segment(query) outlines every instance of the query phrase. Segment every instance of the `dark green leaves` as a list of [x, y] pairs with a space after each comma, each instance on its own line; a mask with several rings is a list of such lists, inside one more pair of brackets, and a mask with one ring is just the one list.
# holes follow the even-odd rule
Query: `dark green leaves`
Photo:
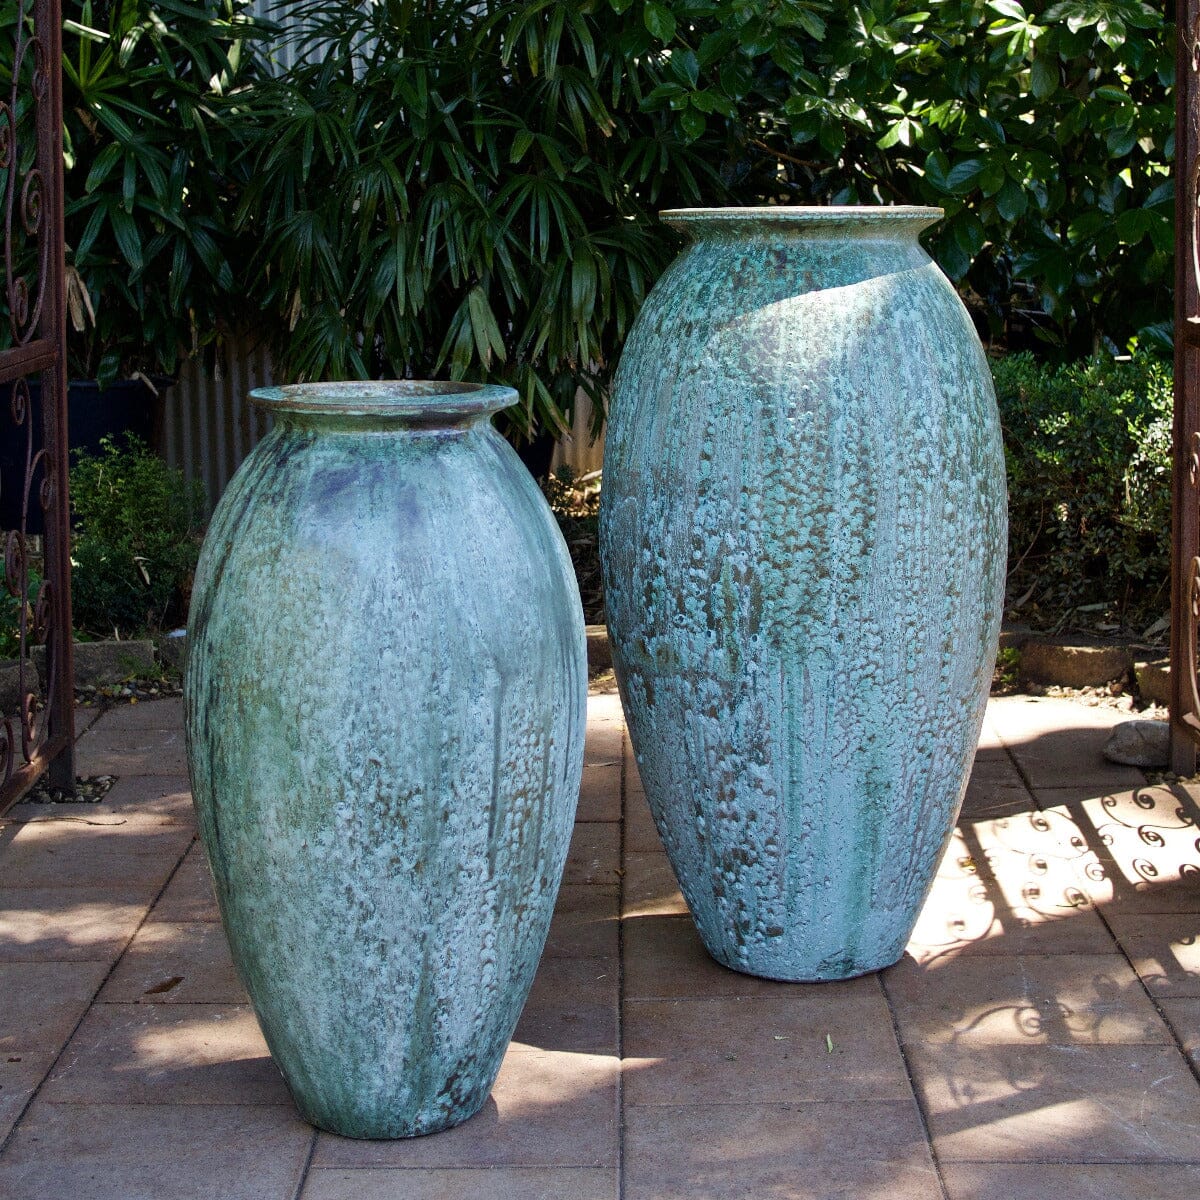
[[651, 0], [646, 0], [643, 17], [646, 28], [652, 36], [662, 42], [669, 42], [674, 36], [676, 28], [676, 20], [668, 5]]
[[276, 365], [289, 377], [449, 376], [510, 383], [523, 403], [509, 418], [525, 431], [565, 429], [579, 389], [603, 401], [619, 347], [649, 286], [673, 254], [675, 242], [652, 218], [655, 208], [726, 195], [708, 160], [707, 125], [728, 105], [723, 93], [700, 87], [704, 73], [696, 47], [679, 45], [678, 4], [562, 5], [545, 0], [485, 6], [466, 1], [414, 7], [402, 34], [383, 6], [361, 6], [353, 0], [306, 0], [300, 10], [320, 35], [320, 48], [279, 80], [262, 82], [250, 95], [258, 127], [238, 217], [258, 249], [249, 263], [252, 290], [270, 313]]
[[249, 259], [232, 231], [237, 155], [247, 129], [246, 112], [226, 99], [255, 78], [256, 64], [245, 44], [266, 36], [266, 28], [249, 19], [240, 0], [116, 0], [94, 8], [90, 0], [67, 0], [63, 60], [67, 260], [91, 300], [92, 315], [69, 333], [70, 369], [75, 376], [112, 378], [137, 372], [173, 373], [181, 357], [210, 342], [249, 303], [244, 279], [235, 281], [233, 263]]

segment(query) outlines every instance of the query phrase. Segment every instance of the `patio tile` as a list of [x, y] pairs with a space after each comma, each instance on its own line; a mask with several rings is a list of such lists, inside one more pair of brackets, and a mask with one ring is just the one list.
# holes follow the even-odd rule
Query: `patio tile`
[[103, 731], [112, 733], [139, 732], [145, 730], [181, 730], [184, 722], [182, 697], [168, 697], [156, 700], [143, 700], [133, 704], [116, 704], [102, 713]]
[[596, 957], [615, 956], [618, 951], [618, 925], [619, 909], [618, 888], [599, 885], [564, 885], [559, 893], [544, 953], [548, 957]]
[[1059, 1200], [1166, 1200], [1170, 1197], [1187, 1197], [1200, 1191], [1200, 1167], [1179, 1165], [1011, 1164], [951, 1164], [943, 1164], [947, 1200], [1046, 1200], [1047, 1196]]
[[245, 1004], [248, 998], [237, 976], [222, 926], [208, 922], [147, 922], [138, 933], [117, 965], [99, 997], [103, 1003], [138, 1002], [161, 1004], [194, 1003]]
[[1092, 906], [1086, 903], [1078, 907], [1064, 906], [1057, 917], [1024, 904], [1010, 908], [1004, 892], [1020, 893], [1010, 875], [1002, 884], [987, 876], [964, 873], [958, 877], [936, 877], [908, 947], [908, 954], [919, 963], [964, 956], [1105, 954], [1117, 951], [1116, 943]]
[[940, 1161], [986, 1162], [1193, 1162], [1200, 1158], [1200, 1094], [1186, 1062], [1174, 1046], [1140, 1045], [1032, 1046], [962, 1044], [910, 1045], [906, 1054]]
[[146, 888], [155, 893], [161, 888], [192, 840], [191, 830], [181, 827], [146, 828], [126, 822], [115, 825], [116, 818], [103, 818], [90, 825], [86, 819], [34, 821], [8, 827], [0, 839], [0, 852], [3, 856], [3, 884], [8, 888], [76, 887], [81, 888], [109, 887], [122, 891]]
[[130, 819], [140, 819], [150, 823], [176, 824], [195, 829], [195, 817], [189, 778], [185, 775], [155, 775], [120, 777], [107, 795], [94, 808]]
[[878, 983], [873, 975], [845, 981], [816, 984], [791, 984], [762, 979], [730, 970], [716, 963], [705, 951], [690, 917], [656, 917], [633, 918], [624, 922], [624, 992], [626, 999], [674, 999], [772, 995], [801, 997], [805, 992], [834, 996], [871, 995], [877, 993]]
[[664, 854], [665, 850], [644, 795], [635, 774], [631, 786], [629, 772], [632, 767], [632, 758], [627, 763], [624, 836], [626, 853], [641, 853]]
[[1168, 1024], [1195, 1067], [1200, 1067], [1200, 997], [1187, 997], [1179, 998], [1166, 996], [1158, 998], [1157, 1002], [1163, 1013]]
[[619, 962], [614, 958], [543, 958], [514, 1035], [514, 1041], [533, 1048], [596, 1055], [618, 1055]]
[[1088, 843], [1087, 834], [1064, 808], [1058, 807], [1024, 812], [1011, 816], [962, 822], [959, 829], [971, 858], [979, 860], [980, 877], [994, 893], [994, 898], [1026, 924], [1067, 916], [1100, 900], [1107, 892], [1103, 869], [1094, 847]]
[[94, 1005], [67, 1046], [43, 1088], [40, 1099], [48, 1103], [127, 1104], [291, 1104], [290, 1094], [268, 1050], [253, 1013], [249, 1006], [108, 1004]]
[[211, 875], [203, 845], [196, 841], [179, 865], [151, 912], [151, 921], [191, 922], [220, 921], [220, 916]]
[[118, 779], [103, 799], [97, 803], [21, 804], [10, 810], [9, 818], [19, 821], [71, 820], [97, 827], [125, 825], [154, 826], [162, 825], [196, 827], [189, 782], [186, 776], [143, 775]]
[[620, 828], [618, 824], [607, 822], [577, 822], [573, 833], [563, 879], [564, 885], [603, 884], [614, 886], [619, 882]]
[[546, 1051], [516, 1044], [510, 1046], [492, 1094], [479, 1113], [461, 1126], [423, 1138], [386, 1142], [357, 1141], [320, 1134], [313, 1162], [316, 1167], [364, 1167], [385, 1166], [418, 1168], [500, 1166], [614, 1166], [617, 1161], [617, 1060], [613, 1057]]
[[924, 962], [949, 954], [954, 954], [986, 945], [997, 937], [1000, 927], [997, 911], [1000, 906], [993, 887], [981, 875], [960, 833], [956, 830], [939, 867], [909, 942], [908, 951], [917, 961]]
[[615, 758], [593, 765], [585, 765], [582, 778], [577, 814], [578, 821], [618, 822], [621, 818], [621, 761], [619, 751]]
[[52, 1105], [36, 1101], [0, 1160], [0, 1194], [7, 1200], [45, 1200], [49, 1197], [70, 1197], [81, 1200], [292, 1200], [297, 1190], [313, 1135], [290, 1105]]
[[76, 770], [79, 775], [114, 774], [119, 776], [148, 775], [187, 775], [187, 768], [184, 734], [181, 726], [157, 729], [122, 729], [109, 727], [106, 718], [101, 718], [78, 739], [76, 745]]
[[0, 1052], [0, 1144], [2, 1144], [17, 1121], [24, 1108], [50, 1069], [57, 1051], [27, 1051], [17, 1054]]
[[970, 780], [976, 784], [993, 783], [998, 785], [1025, 786], [1010, 754], [997, 735], [994, 744], [986, 744], [982, 738], [973, 759]]
[[113, 889], [69, 888], [0, 888], [0, 962], [63, 961], [114, 961], [123, 951], [148, 910], [153, 894], [148, 888], [120, 892]]
[[1106, 912], [1105, 917], [1118, 941], [1128, 955], [1143, 983], [1155, 996], [1200, 997], [1200, 912], [1159, 914], [1129, 913], [1114, 909]]
[[624, 722], [618, 695], [612, 694], [589, 694], [588, 703], [588, 720], [585, 744], [585, 765], [620, 764], [624, 736]]
[[623, 1010], [623, 1048], [625, 1059], [625, 1104], [759, 1104], [830, 1100], [909, 1099], [911, 1092], [885, 1000], [878, 992], [855, 996], [814, 994], [711, 1000], [661, 1001], [627, 1001]]
[[1105, 878], [1093, 888], [1094, 899], [1106, 906], [1128, 912], [1200, 911], [1200, 849], [1197, 845], [1197, 814], [1187, 793], [1181, 789], [1145, 786], [1134, 789], [1101, 793], [1086, 789], [1062, 789], [1046, 795], [1072, 814], [1097, 847]]
[[310, 1172], [299, 1200], [418, 1200], [618, 1200], [618, 1175], [616, 1169], [499, 1167], [475, 1169], [415, 1170], [372, 1168], [352, 1170], [315, 1169]]
[[799, 1200], [940, 1200], [941, 1194], [914, 1102], [910, 1100], [780, 1105], [693, 1105], [637, 1107], [626, 1126], [625, 1200]]
[[108, 962], [59, 962], [31, 963], [0, 963], [0, 1055], [22, 1055], [27, 1051], [57, 1051], [64, 1044], [87, 1009], [109, 970]]
[[1099, 706], [1091, 707], [1068, 700], [1020, 696], [993, 700], [989, 706], [989, 715], [1000, 737], [1035, 791], [1044, 787], [1088, 785], [1106, 789], [1132, 788], [1144, 784], [1145, 776], [1138, 769], [1108, 763], [1100, 753], [1114, 725], [1129, 718], [1127, 713]]
[[987, 816], [1003, 816], [1036, 809], [1036, 804], [1006, 752], [999, 758], [977, 757], [965, 793], [962, 811], [963, 817], [976, 819]]
[[623, 916], [627, 918], [688, 915], [688, 908], [680, 890], [668, 858], [665, 854], [627, 853], [624, 860], [623, 897]]
[[884, 986], [891, 1001], [902, 1042], [907, 1045], [942, 1043], [968, 1044], [1040, 1042], [1067, 1045], [1082, 1043], [1168, 1043], [1171, 1035], [1123, 955], [1097, 955], [958, 957], [924, 967], [907, 957], [883, 974]]
[[1167, 913], [1186, 914], [1200, 912], [1200, 874], [1188, 871], [1179, 876], [1162, 879], [1148, 879], [1135, 886], [1122, 881], [1113, 886], [1111, 872], [1096, 888], [1096, 903], [1105, 918], [1110, 912], [1160, 914]]

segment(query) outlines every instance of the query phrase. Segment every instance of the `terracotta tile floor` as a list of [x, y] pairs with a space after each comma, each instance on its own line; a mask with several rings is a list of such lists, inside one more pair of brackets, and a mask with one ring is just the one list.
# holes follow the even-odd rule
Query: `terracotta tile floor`
[[1061, 700], [1014, 697], [992, 701], [964, 813], [904, 961], [880, 975], [827, 986], [787, 986], [738, 976], [710, 962], [696, 937], [644, 803], [615, 695], [594, 694], [589, 707], [589, 748], [576, 835], [545, 959], [493, 1095], [479, 1116], [454, 1131], [411, 1142], [360, 1143], [316, 1133], [296, 1117], [229, 959], [190, 810], [177, 701], [108, 712], [80, 733], [81, 770], [121, 776], [105, 803], [79, 808], [20, 806], [0, 822], [0, 1195], [7, 1200], [520, 1200], [1108, 1200], [1165, 1200], [1200, 1190], [1200, 789], [1149, 787], [1136, 771], [1106, 766], [1098, 750], [1118, 713]]

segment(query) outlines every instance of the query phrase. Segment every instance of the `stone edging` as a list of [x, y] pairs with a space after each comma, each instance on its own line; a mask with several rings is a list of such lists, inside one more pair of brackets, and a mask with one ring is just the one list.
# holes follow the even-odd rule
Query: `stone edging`
[[1167, 705], [1169, 701], [1169, 661], [1160, 648], [1131, 644], [1088, 642], [1081, 639], [1059, 642], [1018, 631], [1005, 631], [1001, 637], [1001, 647], [1020, 650], [1019, 677], [1024, 681], [1075, 688], [1096, 687], [1134, 675], [1142, 698], [1157, 704]]

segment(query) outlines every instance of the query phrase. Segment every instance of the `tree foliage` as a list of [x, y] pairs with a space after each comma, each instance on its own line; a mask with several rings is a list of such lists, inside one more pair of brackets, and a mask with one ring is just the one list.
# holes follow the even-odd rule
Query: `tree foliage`
[[319, 0], [291, 8], [291, 20], [304, 23], [300, 63], [282, 79], [258, 88], [259, 131], [240, 213], [258, 242], [253, 285], [283, 324], [276, 357], [288, 374], [310, 378], [380, 375], [483, 378], [516, 386], [522, 399], [517, 425], [561, 428], [579, 387], [602, 403], [613, 360], [649, 287], [674, 253], [674, 242], [653, 219], [654, 209], [724, 194], [715, 167], [669, 112], [645, 111], [644, 102], [663, 80], [665, 56], [649, 52], [649, 34], [607, 7], [572, 4], [490, 4], [459, 0], [429, 5], [403, 0], [360, 6], [353, 0]]
[[244, 279], [237, 277], [245, 254], [238, 250], [231, 219], [238, 185], [232, 168], [248, 129], [246, 115], [228, 100], [254, 75], [254, 58], [247, 43], [266, 32], [244, 13], [245, 0], [66, 0], [63, 63], [64, 139], [69, 326], [72, 375], [107, 383], [138, 371], [174, 374], [178, 361], [236, 322], [237, 309], [245, 309]]
[[653, 214], [672, 205], [775, 203], [918, 203], [943, 205], [947, 219], [932, 235], [931, 250], [999, 340], [1024, 320], [1065, 357], [1161, 334], [1171, 306], [1173, 26], [1143, 0], [950, 0], [923, 8], [914, 0], [593, 0], [558, 2], [308, 0], [287, 10], [303, 25], [296, 68], [253, 89], [254, 129], [239, 217], [256, 245], [249, 285], [273, 316], [278, 360], [291, 376], [445, 375], [510, 382], [523, 397], [518, 426], [561, 428], [579, 387], [604, 402], [613, 361], [647, 290], [678, 247]]
[[751, 146], [761, 143], [778, 156], [783, 173], [780, 190], [793, 202], [937, 204], [947, 213], [930, 246], [943, 269], [975, 298], [996, 336], [1003, 337], [1013, 309], [1033, 310], [1044, 338], [1069, 354], [1089, 353], [1106, 339], [1119, 347], [1140, 330], [1170, 320], [1172, 283], [1174, 114], [1172, 93], [1175, 31], [1160, 9], [1138, 0], [946, 0], [937, 4], [889, 0], [844, 5], [733, 0], [677, 5], [677, 20], [663, 28], [661, 2], [643, 0], [643, 23], [670, 33], [663, 46], [683, 66], [650, 100], [671, 109], [685, 135], [702, 140], [715, 119], [738, 122]]

